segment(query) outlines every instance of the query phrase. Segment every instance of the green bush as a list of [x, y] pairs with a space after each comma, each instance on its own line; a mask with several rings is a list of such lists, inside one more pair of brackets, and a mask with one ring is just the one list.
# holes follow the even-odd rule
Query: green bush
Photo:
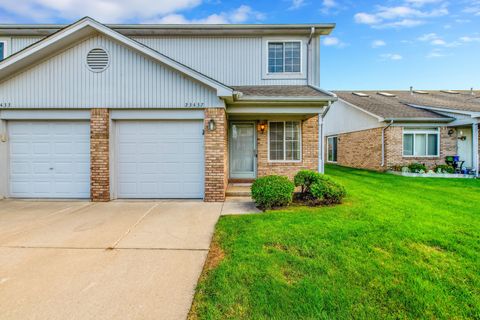
[[339, 204], [346, 195], [346, 189], [340, 184], [326, 177], [322, 179], [311, 185], [311, 192], [314, 197], [320, 202], [324, 204]]
[[409, 165], [408, 166], [409, 170], [414, 173], [420, 173], [421, 171], [426, 172], [427, 170], [426, 166], [424, 164], [418, 163], [413, 163]]
[[267, 176], [256, 179], [252, 185], [251, 189], [252, 197], [258, 207], [264, 211], [276, 207], [281, 207], [288, 206], [292, 202], [295, 186], [287, 177], [273, 175]]
[[294, 183], [296, 187], [301, 187], [301, 192], [305, 194], [306, 193], [310, 193], [310, 186], [321, 178], [321, 174], [317, 172], [310, 170], [301, 170], [295, 175], [294, 179]]
[[434, 172], [437, 173], [455, 173], [455, 170], [453, 166], [444, 164], [446, 165], [438, 165], [434, 168]]

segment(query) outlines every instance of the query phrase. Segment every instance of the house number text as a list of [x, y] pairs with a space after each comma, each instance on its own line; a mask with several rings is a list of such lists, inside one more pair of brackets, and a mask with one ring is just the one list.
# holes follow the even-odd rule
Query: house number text
[[9, 102], [0, 102], [0, 108], [7, 108], [11, 107], [11, 103]]
[[205, 103], [203, 102], [186, 102], [185, 105], [185, 107], [190, 108], [201, 108], [205, 106]]

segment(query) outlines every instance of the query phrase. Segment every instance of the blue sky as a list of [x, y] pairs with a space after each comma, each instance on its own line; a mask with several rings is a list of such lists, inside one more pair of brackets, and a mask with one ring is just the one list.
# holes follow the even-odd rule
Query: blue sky
[[103, 23], [314, 23], [332, 22], [338, 25], [330, 37], [323, 38], [321, 60], [321, 86], [326, 89], [407, 89], [411, 86], [424, 89], [459, 89], [480, 88], [480, 0], [397, 0], [375, 1], [329, 0], [225, 1], [215, 0], [0, 0], [0, 23], [70, 23], [83, 16], [89, 15]]

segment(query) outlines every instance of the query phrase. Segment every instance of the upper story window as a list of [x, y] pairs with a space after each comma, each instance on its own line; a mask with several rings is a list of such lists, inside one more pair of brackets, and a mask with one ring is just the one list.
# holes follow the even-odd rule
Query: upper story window
[[405, 128], [403, 134], [403, 155], [412, 157], [437, 157], [439, 154], [439, 132], [438, 128], [428, 129], [430, 128], [422, 129], [409, 129]]
[[301, 41], [273, 41], [268, 43], [268, 73], [301, 73]]

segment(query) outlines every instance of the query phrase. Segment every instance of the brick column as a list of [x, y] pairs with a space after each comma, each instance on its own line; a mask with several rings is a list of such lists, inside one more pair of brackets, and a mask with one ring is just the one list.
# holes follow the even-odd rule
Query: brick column
[[90, 154], [91, 162], [90, 167], [91, 179], [91, 200], [95, 202], [105, 202], [110, 200], [110, 186], [109, 163], [109, 110], [102, 108], [100, 109], [91, 109], [90, 132]]
[[[205, 132], [205, 202], [220, 202], [225, 200], [225, 193], [228, 181], [228, 151], [227, 134], [228, 128], [226, 114], [224, 108], [209, 108], [205, 110], [204, 128]], [[208, 130], [208, 123], [212, 118], [216, 124], [216, 128], [213, 132]]]

